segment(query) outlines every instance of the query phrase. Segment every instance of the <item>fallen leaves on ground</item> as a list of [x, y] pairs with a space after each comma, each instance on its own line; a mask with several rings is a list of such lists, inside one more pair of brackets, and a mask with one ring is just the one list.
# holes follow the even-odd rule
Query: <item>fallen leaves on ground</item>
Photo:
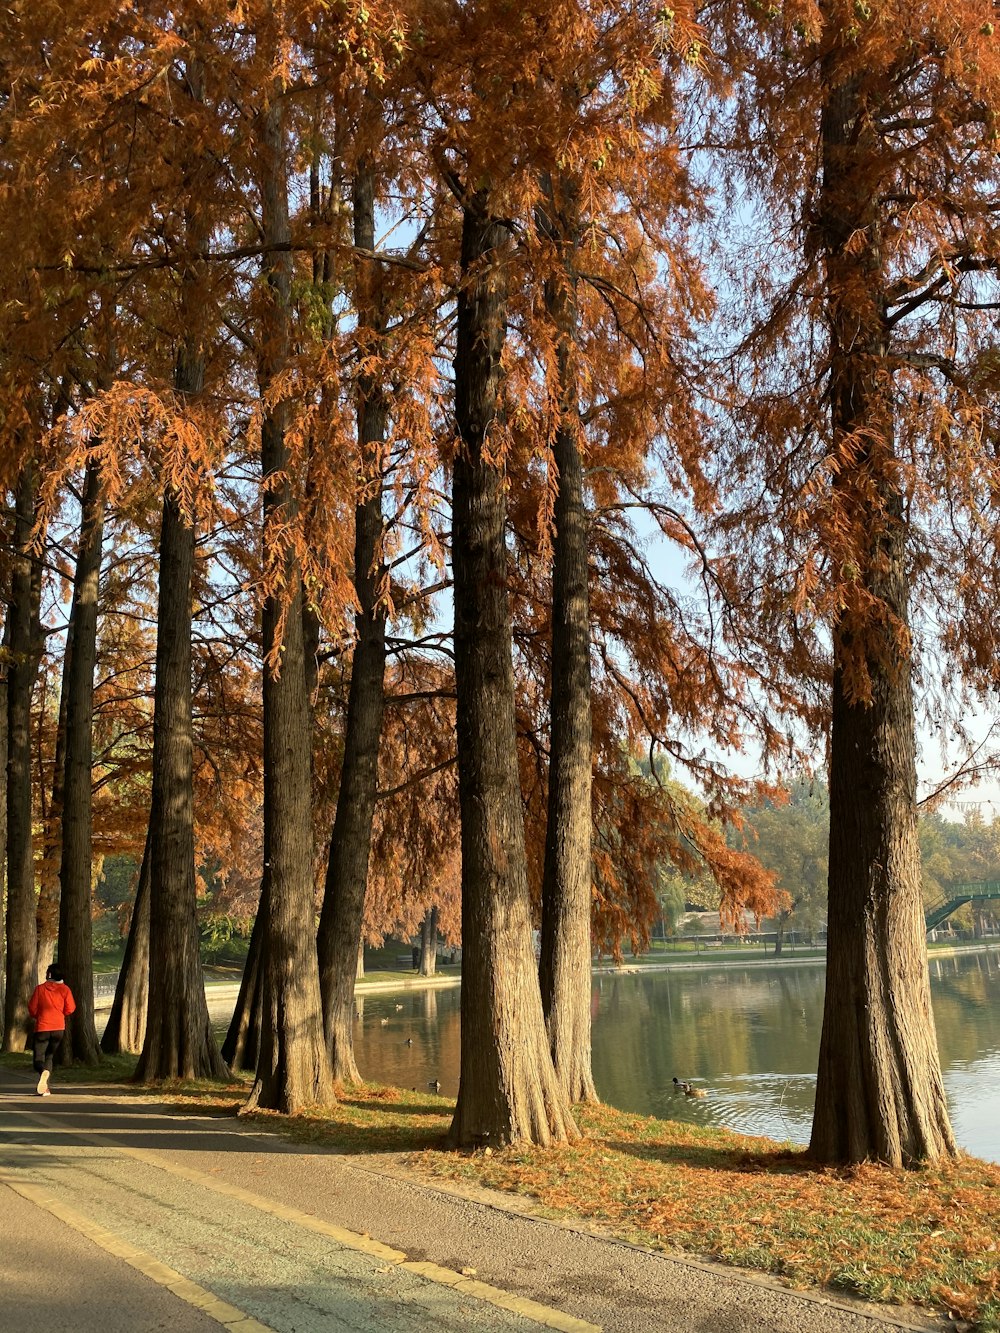
[[534, 1198], [543, 1209], [560, 1216], [597, 1221], [605, 1229], [633, 1242], [686, 1252], [782, 1275], [789, 1283], [827, 1286], [875, 1301], [920, 1304], [991, 1329], [1000, 1329], [1000, 1168], [967, 1156], [939, 1167], [903, 1171], [872, 1165], [845, 1170], [819, 1169], [801, 1151], [760, 1138], [635, 1116], [600, 1107], [577, 1109], [578, 1122], [586, 1137], [580, 1143], [548, 1150], [520, 1147], [497, 1151], [491, 1157], [424, 1151], [413, 1164], [424, 1173], [464, 1180]]

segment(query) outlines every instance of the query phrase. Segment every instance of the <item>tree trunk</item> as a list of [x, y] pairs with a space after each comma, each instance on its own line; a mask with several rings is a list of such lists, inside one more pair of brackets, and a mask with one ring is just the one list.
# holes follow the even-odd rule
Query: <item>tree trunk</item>
[[[387, 418], [386, 402], [373, 375], [358, 374], [358, 438], [361, 469], [359, 489], [363, 499], [356, 507], [354, 582], [359, 604], [344, 741], [344, 754], [318, 939], [325, 1034], [335, 1080], [343, 1082], [361, 1081], [353, 1055], [353, 999], [362, 929], [372, 827], [377, 793], [378, 757], [383, 722], [386, 621], [384, 605], [380, 600], [384, 569], [381, 557], [383, 534], [383, 449]], [[382, 327], [373, 264], [359, 259], [356, 299], [359, 323], [359, 354], [370, 356]], [[355, 245], [370, 252], [375, 245], [374, 180], [370, 164], [364, 159], [356, 172], [353, 191]]]
[[[269, 898], [267, 884], [268, 870], [265, 864], [260, 897], [250, 940], [238, 998], [222, 1048], [222, 1055], [231, 1069], [256, 1070], [260, 1051], [263, 989], [266, 966], [264, 957], [269, 906]], [[269, 859], [265, 852], [265, 862]]]
[[[295, 520], [295, 496], [288, 474], [291, 459], [285, 442], [286, 404], [280, 401], [267, 407], [261, 427], [261, 457], [264, 492], [264, 571], [274, 581], [263, 607], [263, 646], [265, 657], [263, 688], [265, 845], [270, 871], [262, 1032], [256, 1079], [247, 1105], [293, 1113], [309, 1105], [331, 1105], [335, 1098], [323, 1031], [312, 876], [310, 727], [303, 628], [301, 576], [293, 552], [283, 544], [282, 526]], [[260, 116], [258, 154], [264, 242], [271, 247], [264, 262], [270, 291], [260, 339], [259, 381], [262, 399], [286, 366], [289, 353], [292, 262], [289, 246], [287, 146], [281, 96], [276, 88], [273, 101]]]
[[577, 324], [575, 258], [577, 200], [572, 186], [561, 179], [562, 200], [556, 201], [549, 183], [550, 208], [539, 227], [559, 245], [560, 269], [545, 284], [546, 308], [556, 334], [560, 422], [554, 438], [554, 463], [558, 476], [554, 518], [550, 750], [547, 823], [543, 874], [540, 967], [541, 993], [555, 1069], [571, 1102], [597, 1102], [591, 1062], [591, 818], [591, 698], [587, 520], [580, 442], [581, 430], [575, 362]]
[[135, 894], [128, 936], [111, 1012], [101, 1040], [101, 1050], [108, 1054], [141, 1052], [146, 1029], [149, 981], [151, 840], [148, 830]]
[[[915, 750], [910, 672], [904, 661], [892, 671], [868, 655], [873, 674], [870, 704], [847, 698], [841, 661], [835, 666], [830, 771], [830, 861], [826, 993], [810, 1153], [821, 1162], [839, 1164], [875, 1159], [897, 1166], [932, 1160], [956, 1151], [943, 1088], [931, 1002], [920, 888], [920, 863], [916, 824]], [[906, 585], [901, 533], [893, 557], [894, 611], [905, 615]], [[844, 630], [837, 633], [839, 659]]]
[[[6, 670], [0, 669], [0, 1015], [4, 1014], [6, 993], [7, 934], [6, 929], [7, 887], [7, 803], [8, 713], [8, 683]], [[2, 641], [4, 662], [8, 660], [10, 637], [10, 614], [9, 609], [5, 619]]]
[[[209, 1016], [199, 949], [194, 841], [192, 676], [192, 585], [196, 531], [177, 491], [169, 486], [164, 493], [161, 529], [150, 829], [150, 964], [146, 1036], [135, 1077], [141, 1081], [175, 1078], [225, 1078], [228, 1072], [220, 1054]], [[198, 399], [204, 390], [205, 362], [199, 306], [203, 298], [200, 265], [196, 257], [182, 270], [179, 305], [187, 334], [179, 344], [174, 375], [175, 392], [182, 405]], [[201, 201], [193, 188], [185, 223], [189, 246], [196, 255], [206, 242], [206, 224], [199, 211]], [[203, 100], [203, 70], [198, 59], [187, 64], [185, 85], [193, 102]], [[195, 178], [197, 163], [191, 162], [190, 176]]]
[[39, 980], [44, 978], [48, 965], [52, 962], [59, 934], [60, 884], [66, 741], [66, 721], [68, 705], [68, 685], [73, 651], [74, 623], [71, 612], [65, 640], [50, 801], [43, 823], [42, 838], [42, 862], [39, 875], [39, 891], [36, 909], [36, 973]]
[[7, 670], [8, 732], [7, 791], [7, 852], [6, 981], [3, 1051], [23, 1051], [27, 1035], [27, 1002], [36, 981], [36, 949], [35, 890], [32, 831], [31, 702], [41, 654], [39, 561], [29, 551], [35, 512], [35, 464], [31, 459], [23, 467], [16, 491], [15, 547], [10, 606], [10, 658]]
[[783, 950], [785, 928], [787, 917], [786, 913], [780, 913], [776, 920], [776, 933], [774, 951], [775, 958], [781, 957]]
[[62, 799], [59, 926], [59, 961], [76, 1002], [76, 1010], [60, 1052], [60, 1063], [81, 1062], [95, 1065], [100, 1059], [94, 1012], [92, 930], [92, 798], [94, 677], [97, 655], [98, 599], [103, 548], [104, 490], [99, 463], [91, 458], [85, 472], [79, 541], [70, 616], [73, 651], [67, 660], [64, 692], [67, 696], [65, 758]]
[[578, 1136], [569, 1105], [554, 1069], [545, 1028], [534, 952], [517, 756], [510, 610], [507, 591], [506, 504], [502, 471], [486, 452], [499, 392], [507, 299], [505, 266], [510, 248], [508, 228], [490, 215], [488, 194], [481, 190], [464, 207], [456, 357], [456, 417], [460, 435], [453, 472], [453, 543], [457, 725], [462, 847], [462, 929], [463, 945], [460, 1090], [449, 1139], [457, 1146], [495, 1145], [523, 1141], [545, 1144]]
[[[194, 846], [192, 683], [192, 578], [196, 535], [175, 492], [164, 496], [160, 542], [160, 571], [154, 711], [153, 767], [150, 819], [150, 964], [146, 1035], [135, 1077], [141, 1081], [180, 1078], [223, 1078], [227, 1074], [210, 1024], [199, 949]], [[203, 362], [188, 347], [179, 354], [176, 381], [178, 393], [195, 394], [202, 388]]]
[[[839, 79], [834, 57], [827, 57], [827, 86], [832, 88], [822, 118], [823, 178], [817, 228], [826, 263], [826, 303], [831, 342], [831, 403], [834, 455], [838, 464], [833, 501], [855, 526], [862, 610], [848, 605], [834, 628], [834, 669], [831, 730], [829, 903], [826, 993], [810, 1153], [818, 1162], [840, 1164], [875, 1159], [899, 1166], [955, 1153], [940, 1070], [929, 988], [916, 821], [915, 741], [908, 622], [905, 513], [895, 467], [888, 331], [877, 205], [872, 202], [869, 114], [852, 79]], [[864, 600], [890, 613], [874, 614]]]
[[437, 929], [438, 911], [437, 907], [432, 907], [427, 913], [422, 921], [420, 934], [421, 944], [419, 972], [421, 976], [430, 977], [436, 975], [437, 947]]

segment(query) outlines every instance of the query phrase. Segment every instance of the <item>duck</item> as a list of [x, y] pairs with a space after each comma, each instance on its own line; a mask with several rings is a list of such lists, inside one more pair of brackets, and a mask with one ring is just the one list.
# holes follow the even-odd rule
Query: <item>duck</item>
[[674, 1076], [673, 1081], [676, 1089], [682, 1091], [685, 1096], [696, 1098], [702, 1098], [707, 1095], [704, 1090], [693, 1087], [691, 1083], [687, 1081], [682, 1081]]
[[401, 1012], [404, 1008], [403, 1004], [395, 1004], [395, 1012]]
[[441, 1083], [439, 1079], [436, 1079], [428, 1082], [428, 1087], [436, 1093], [440, 1092], [441, 1087]]
[[380, 1019], [380, 1026], [389, 1026], [389, 1020], [386, 1016]]
[[409, 1037], [405, 1040], [404, 1044], [409, 1047], [413, 1045], [413, 1041], [412, 1037]]

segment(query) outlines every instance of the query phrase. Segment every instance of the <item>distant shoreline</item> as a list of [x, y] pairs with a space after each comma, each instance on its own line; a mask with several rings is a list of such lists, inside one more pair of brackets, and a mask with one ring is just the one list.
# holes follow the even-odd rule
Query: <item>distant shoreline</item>
[[[620, 976], [669, 971], [690, 971], [708, 968], [747, 967], [751, 968], [797, 966], [826, 966], [826, 952], [796, 954], [791, 952], [776, 957], [772, 954], [741, 957], [730, 954], [716, 958], [706, 952], [691, 958], [679, 958], [675, 961], [646, 962], [639, 960], [618, 966], [612, 963], [595, 965], [592, 970], [594, 975]], [[929, 960], [969, 954], [977, 954], [1000, 950], [1000, 938], [983, 941], [945, 946], [936, 946], [928, 954]]]
[[[620, 977], [669, 972], [686, 972], [706, 969], [790, 967], [797, 966], [826, 966], [826, 956], [822, 953], [804, 955], [789, 953], [776, 958], [772, 955], [760, 956], [712, 958], [707, 952], [694, 957], [650, 962], [635, 961], [619, 965], [603, 962], [592, 966], [592, 975], [596, 977]], [[358, 996], [409, 990], [446, 989], [461, 986], [461, 975], [452, 974], [424, 977], [401, 973], [398, 979], [358, 980], [355, 992]], [[935, 947], [928, 957], [932, 959], [1000, 951], [1000, 939], [972, 943]], [[206, 995], [215, 1002], [238, 997], [239, 981], [206, 981]], [[96, 999], [95, 1010], [102, 1013], [111, 1009], [111, 1000]]]

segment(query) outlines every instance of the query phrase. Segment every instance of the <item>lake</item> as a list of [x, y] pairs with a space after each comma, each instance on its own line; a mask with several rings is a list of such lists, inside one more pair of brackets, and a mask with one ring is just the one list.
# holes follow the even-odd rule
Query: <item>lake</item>
[[[809, 1137], [822, 1013], [824, 966], [785, 963], [768, 966], [702, 966], [663, 972], [595, 976], [592, 993], [594, 1075], [602, 1100], [623, 1110], [716, 1125], [804, 1144]], [[930, 960], [933, 1004], [953, 1123], [960, 1146], [978, 1156], [1000, 1162], [1000, 952], [984, 952]], [[459, 989], [452, 988], [359, 995], [354, 1047], [361, 1074], [374, 1081], [421, 1089], [437, 1077], [446, 1095], [457, 1093], [459, 1061]], [[674, 1075], [706, 1088], [705, 1099], [688, 1099], [673, 1090]]]

